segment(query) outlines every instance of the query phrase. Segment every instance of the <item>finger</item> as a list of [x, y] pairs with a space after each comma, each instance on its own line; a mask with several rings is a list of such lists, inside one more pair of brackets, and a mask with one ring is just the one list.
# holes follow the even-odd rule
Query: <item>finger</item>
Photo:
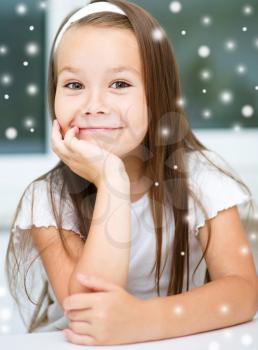
[[69, 129], [66, 133], [64, 139], [64, 143], [69, 149], [69, 150], [73, 151], [73, 147], [72, 143], [76, 137], [77, 133], [78, 133], [78, 129], [77, 127], [73, 127]]
[[83, 335], [92, 335], [92, 327], [91, 323], [90, 323], [86, 321], [70, 321], [69, 324], [69, 329], [73, 331], [75, 333]]
[[79, 345], [96, 345], [97, 343], [96, 339], [92, 336], [86, 335], [82, 335], [74, 333], [73, 331], [69, 329], [65, 329], [63, 332], [64, 335], [67, 340], [72, 343]]
[[69, 155], [68, 151], [63, 142], [62, 137], [60, 130], [60, 128], [56, 120], [54, 120], [52, 128], [51, 136], [51, 140], [52, 146], [53, 151], [59, 155], [62, 155], [68, 158], [69, 156]]
[[72, 138], [69, 142], [69, 134], [68, 137], [68, 142], [70, 147], [69, 149], [74, 152], [76, 153], [83, 154], [83, 152], [82, 152], [85, 146], [87, 146], [87, 159], [92, 160], [96, 160], [96, 161], [104, 159], [103, 158], [104, 150], [97, 144], [93, 141], [90, 141], [90, 138], [88, 141], [84, 140], [77, 139], [76, 137]]
[[90, 322], [90, 315], [89, 310], [93, 310], [90, 308], [86, 309], [76, 310], [68, 310], [70, 311], [66, 313], [67, 318], [71, 321], [85, 321]]
[[117, 286], [113, 283], [112, 283], [101, 277], [93, 275], [87, 275], [79, 273], [78, 272], [77, 277], [81, 284], [85, 285], [87, 287], [97, 291], [113, 291], [117, 289]]
[[92, 292], [94, 293], [79, 293], [73, 294], [65, 298], [63, 305], [64, 310], [68, 311], [69, 310], [75, 310], [91, 308], [98, 303], [99, 299], [99, 295], [103, 293], [96, 293]]

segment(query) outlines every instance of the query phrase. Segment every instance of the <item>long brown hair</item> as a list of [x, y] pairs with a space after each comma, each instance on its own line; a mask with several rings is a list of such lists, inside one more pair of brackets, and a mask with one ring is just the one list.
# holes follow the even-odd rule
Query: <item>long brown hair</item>
[[[158, 295], [160, 295], [159, 283], [161, 274], [162, 222], [162, 206], [165, 201], [174, 214], [175, 228], [174, 240], [169, 248], [172, 258], [167, 295], [182, 294], [185, 271], [187, 276], [186, 290], [189, 290], [189, 225], [187, 220], [189, 195], [200, 206], [207, 218], [205, 209], [200, 201], [189, 187], [185, 155], [197, 150], [214, 166], [222, 172], [236, 181], [250, 194], [249, 190], [243, 182], [225, 170], [216, 165], [209, 159], [204, 151], [208, 150], [196, 137], [190, 129], [183, 109], [178, 102], [181, 97], [179, 74], [172, 46], [163, 29], [157, 21], [146, 11], [137, 5], [124, 0], [110, 0], [109, 2], [119, 6], [128, 16], [108, 12], [92, 14], [72, 25], [81, 26], [89, 25], [133, 30], [139, 45], [143, 68], [143, 77], [148, 109], [148, 130], [141, 146], [151, 155], [146, 161], [150, 178], [153, 183], [158, 182], [159, 186], [151, 186], [148, 193], [154, 222], [156, 241], [156, 260], [152, 272], [155, 267], [155, 283]], [[85, 235], [80, 238], [86, 241], [91, 222], [97, 190], [93, 184], [73, 173], [65, 163], [60, 160], [55, 167], [32, 182], [49, 178], [49, 193], [52, 208], [62, 243], [67, 254], [71, 255], [62, 234], [62, 206], [60, 212], [55, 208], [53, 189], [55, 182], [62, 183], [60, 194], [61, 205], [64, 200], [63, 189], [68, 188], [80, 231]], [[26, 284], [27, 273], [35, 259], [40, 256], [41, 252], [30, 263], [25, 259], [28, 250], [32, 245], [29, 233], [20, 238], [20, 245], [15, 244], [15, 232], [13, 226], [19, 213], [25, 189], [17, 207], [10, 229], [10, 238], [6, 258], [6, 268], [10, 290], [18, 305], [18, 288], [25, 288], [30, 301], [36, 305], [34, 315], [27, 326], [28, 332], [32, 332], [42, 321], [43, 313], [39, 318], [39, 311], [42, 306], [43, 300], [47, 293], [47, 285], [42, 292], [40, 300], [33, 302], [27, 293]], [[51, 118], [55, 120], [54, 102], [57, 83], [56, 66], [56, 58], [52, 47], [49, 61], [48, 80], [48, 99]], [[162, 40], [154, 40], [151, 34], [158, 30], [162, 33]], [[209, 225], [209, 235], [206, 248], [195, 269], [195, 273], [208, 248], [211, 230]], [[210, 282], [209, 270], [205, 269], [204, 283]], [[169, 131], [169, 143], [168, 137], [159, 132], [164, 128]], [[71, 15], [74, 11], [65, 18], [58, 31], [56, 36]], [[23, 268], [27, 262], [27, 269]], [[183, 258], [181, 252], [185, 252]]]

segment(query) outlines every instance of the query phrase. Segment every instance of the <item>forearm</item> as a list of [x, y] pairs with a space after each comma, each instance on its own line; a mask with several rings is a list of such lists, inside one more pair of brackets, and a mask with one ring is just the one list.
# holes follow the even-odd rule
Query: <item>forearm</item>
[[70, 279], [69, 288], [69, 294], [84, 292], [89, 290], [78, 282], [76, 275], [78, 272], [87, 274], [87, 273], [99, 276], [124, 287], [126, 286], [128, 277], [128, 272], [130, 248], [131, 229], [130, 192], [130, 182], [117, 180], [114, 184], [115, 188], [111, 189], [104, 183], [100, 185], [97, 191], [96, 200], [91, 224], [87, 238], [80, 257], [76, 264]]
[[202, 286], [181, 294], [170, 296], [154, 298], [146, 301], [147, 308], [149, 314], [145, 316], [152, 320], [153, 328], [151, 331], [152, 339], [163, 339], [188, 335], [221, 328], [241, 323], [251, 320], [255, 315], [257, 311], [257, 292], [243, 279], [237, 276], [229, 276], [208, 283]]

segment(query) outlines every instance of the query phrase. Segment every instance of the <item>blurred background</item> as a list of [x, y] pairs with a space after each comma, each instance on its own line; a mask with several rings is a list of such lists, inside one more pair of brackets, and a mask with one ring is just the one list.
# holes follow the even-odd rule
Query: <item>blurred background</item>
[[[184, 107], [193, 131], [206, 146], [216, 151], [231, 165], [252, 191], [254, 199], [258, 202], [258, 74], [257, 70], [258, 48], [258, 0], [247, 1], [241, 0], [215, 1], [197, 0], [193, 1], [139, 0], [134, 2], [149, 11], [159, 22], [169, 36], [176, 58], [181, 77], [182, 97], [178, 102]], [[4, 260], [8, 239], [8, 229], [20, 197], [26, 186], [37, 177], [46, 172], [56, 164], [58, 159], [50, 148], [50, 119], [47, 103], [47, 67], [49, 54], [54, 36], [62, 20], [70, 11], [87, 3], [87, 1], [71, 0], [55, 0], [43, 1], [27, 0], [21, 1], [10, 0], [0, 2], [0, 113], [1, 117], [0, 132], [0, 258], [0, 333], [21, 333], [25, 331], [8, 291], [3, 268]], [[251, 218], [251, 224], [247, 234], [255, 259], [256, 267], [258, 266], [257, 245], [258, 218], [257, 213]]]

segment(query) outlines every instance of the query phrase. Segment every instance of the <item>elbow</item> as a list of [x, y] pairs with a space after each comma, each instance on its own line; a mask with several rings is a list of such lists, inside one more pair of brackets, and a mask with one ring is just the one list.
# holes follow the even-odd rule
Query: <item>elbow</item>
[[256, 280], [251, 283], [247, 280], [244, 280], [247, 282], [248, 286], [248, 291], [247, 295], [248, 301], [247, 306], [248, 304], [248, 310], [245, 311], [247, 311], [248, 319], [247, 321], [252, 321], [255, 316], [258, 310], [258, 278], [256, 278]]
[[253, 303], [252, 301], [252, 312], [251, 314], [252, 320], [256, 314], [258, 310], [258, 278], [256, 278], [252, 286], [251, 286], [253, 298], [252, 299]]
[[256, 288], [253, 288], [254, 297], [253, 308], [252, 319], [253, 319], [258, 311], [258, 280], [257, 278]]

